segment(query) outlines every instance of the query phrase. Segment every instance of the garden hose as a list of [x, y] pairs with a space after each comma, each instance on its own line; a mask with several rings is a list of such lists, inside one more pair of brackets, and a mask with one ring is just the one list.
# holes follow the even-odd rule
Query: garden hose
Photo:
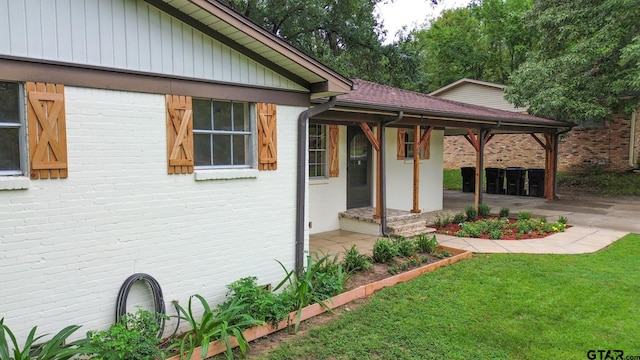
[[[160, 327], [160, 330], [157, 336], [161, 340], [164, 331], [166, 310], [163, 296], [161, 288], [158, 282], [150, 275], [142, 273], [137, 273], [128, 277], [122, 285], [119, 291], [116, 304], [116, 323], [120, 321], [123, 315], [127, 313], [126, 305], [128, 296], [131, 288], [136, 281], [145, 281], [150, 286], [154, 300], [154, 308], [155, 314], [160, 314], [164, 316], [157, 316], [157, 320]], [[173, 336], [178, 331], [180, 319], [178, 317], [178, 321]], [[177, 306], [175, 311], [178, 311]]]

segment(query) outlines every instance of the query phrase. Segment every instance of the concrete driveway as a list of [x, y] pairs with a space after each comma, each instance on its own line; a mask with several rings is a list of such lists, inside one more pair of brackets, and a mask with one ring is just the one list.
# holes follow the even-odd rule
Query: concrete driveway
[[[603, 196], [560, 192], [557, 200], [546, 200], [542, 198], [523, 196], [483, 194], [483, 202], [491, 206], [493, 212], [497, 213], [501, 207], [508, 207], [512, 215], [520, 211], [530, 211], [534, 217], [545, 216], [550, 220], [554, 220], [561, 216], [567, 217], [570, 224], [581, 226], [615, 230], [640, 234], [640, 197], [626, 196]], [[451, 190], [444, 190], [443, 206], [445, 210], [456, 211], [474, 203], [474, 194]]]

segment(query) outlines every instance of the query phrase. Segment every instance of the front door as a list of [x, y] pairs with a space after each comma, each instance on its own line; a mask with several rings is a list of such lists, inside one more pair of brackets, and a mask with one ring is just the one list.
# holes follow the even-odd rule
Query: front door
[[369, 164], [371, 160], [371, 145], [360, 127], [354, 126], [347, 126], [347, 144], [348, 148], [347, 155], [347, 208], [366, 207], [371, 205], [371, 179], [369, 169]]

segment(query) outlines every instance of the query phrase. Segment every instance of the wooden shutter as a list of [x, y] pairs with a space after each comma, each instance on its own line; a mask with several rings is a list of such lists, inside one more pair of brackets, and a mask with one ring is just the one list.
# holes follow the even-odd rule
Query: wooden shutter
[[429, 136], [426, 141], [423, 147], [420, 148], [420, 159], [425, 159], [425, 160], [430, 158], [430, 136]]
[[31, 179], [68, 178], [65, 107], [64, 100], [64, 86], [59, 84], [27, 82], [27, 96], [28, 100], [27, 113], [29, 141], [30, 175]]
[[406, 156], [405, 151], [405, 136], [406, 130], [401, 128], [398, 128], [397, 143], [397, 160], [404, 160]]
[[329, 177], [339, 177], [339, 130], [338, 125], [329, 125]]
[[276, 104], [258, 103], [257, 107], [258, 111], [258, 166], [258, 170], [277, 170], [277, 142], [276, 119]]
[[167, 140], [168, 162], [168, 174], [182, 174], [193, 173], [194, 160], [193, 133], [193, 125], [192, 102], [191, 97], [187, 96], [166, 95], [167, 119]]

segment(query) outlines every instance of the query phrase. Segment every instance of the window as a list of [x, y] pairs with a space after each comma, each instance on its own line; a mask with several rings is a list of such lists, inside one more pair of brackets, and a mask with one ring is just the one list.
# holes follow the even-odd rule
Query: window
[[206, 167], [251, 167], [252, 161], [252, 131], [250, 123], [250, 107], [248, 103], [222, 101], [206, 99], [193, 99], [194, 158], [195, 166]]
[[325, 125], [317, 124], [309, 124], [309, 177], [326, 177], [327, 173], [327, 138], [326, 131], [327, 127]]
[[21, 87], [18, 83], [0, 82], [0, 175], [22, 175], [22, 158], [21, 154], [24, 132], [22, 120], [21, 102]]
[[[415, 129], [406, 129], [405, 134], [405, 139], [404, 143], [405, 149], [405, 155], [407, 159], [413, 159], [414, 151], [414, 135]], [[428, 158], [427, 153], [428, 155], [428, 149], [429, 143], [427, 143], [424, 149], [421, 150], [420, 155], [420, 159], [424, 159]], [[426, 129], [421, 129], [421, 137], [425, 133]]]

